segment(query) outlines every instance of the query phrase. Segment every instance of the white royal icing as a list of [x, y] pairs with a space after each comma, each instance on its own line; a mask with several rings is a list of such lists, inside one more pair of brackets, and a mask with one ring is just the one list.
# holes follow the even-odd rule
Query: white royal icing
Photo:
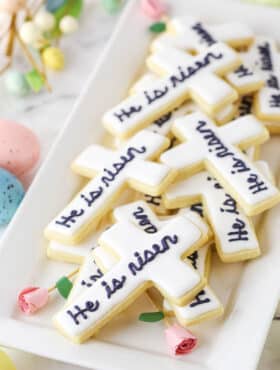
[[252, 30], [246, 25], [242, 23], [238, 22], [230, 22], [221, 24], [213, 25], [207, 25], [194, 17], [190, 16], [186, 16], [180, 17], [173, 18], [170, 22], [169, 28], [177, 35], [181, 35], [185, 33], [189, 40], [193, 40], [193, 44], [199, 49], [203, 49], [208, 47], [218, 41], [226, 43], [232, 45], [245, 46], [253, 39], [254, 35]]
[[99, 226], [98, 224], [98, 229], [91, 233], [86, 239], [81, 242], [74, 245], [75, 246], [59, 242], [55, 240], [50, 240], [47, 249], [47, 254], [49, 258], [56, 260], [61, 260], [65, 262], [73, 263], [82, 264], [91, 251], [97, 246], [97, 241], [101, 233], [112, 224], [105, 219]]
[[[277, 188], [268, 182], [255, 166], [248, 159], [235, 145], [241, 145], [248, 144], [252, 141], [262, 140], [267, 138], [267, 132], [261, 123], [252, 116], [245, 116], [229, 123], [221, 127], [217, 127], [208, 117], [201, 113], [194, 113], [175, 121], [173, 128], [175, 134], [185, 142], [167, 151], [161, 155], [161, 161], [169, 166], [177, 169], [186, 171], [205, 166], [218, 180], [233, 197], [239, 199], [243, 202], [242, 206], [249, 214], [254, 208], [254, 212], [258, 213], [261, 211], [256, 209], [260, 204], [263, 208], [266, 201], [276, 202], [279, 195]], [[271, 204], [267, 203], [269, 208]]]
[[152, 87], [152, 86], [158, 79], [158, 78], [155, 74], [147, 72], [146, 73], [142, 75], [139, 79], [134, 82], [129, 91], [130, 96], [131, 95], [136, 94], [143, 91], [147, 88]]
[[[146, 63], [149, 69], [155, 73], [159, 73], [161, 76], [172, 72], [177, 65], [182, 65], [185, 63], [190, 63], [195, 57], [189, 55], [184, 51], [168, 46], [160, 48], [161, 49], [148, 57]], [[207, 104], [212, 105], [220, 100], [228, 95], [233, 95], [234, 90], [225, 81], [221, 80], [216, 76], [211, 75], [211, 81], [209, 76], [207, 79], [201, 77], [195, 86], [193, 86], [194, 92], [202, 97]], [[244, 90], [248, 93], [256, 90], [256, 86], [259, 87], [263, 82], [263, 77], [247, 64], [243, 62], [242, 64], [231, 72], [225, 75], [226, 80], [236, 89], [241, 92]], [[210, 101], [210, 92], [215, 95]], [[201, 89], [202, 91], [199, 90], [199, 83], [203, 85]], [[201, 95], [205, 89], [208, 94]]]
[[167, 45], [190, 51], [201, 51], [215, 43], [217, 41], [224, 42], [230, 45], [237, 46], [247, 46], [254, 36], [252, 30], [246, 25], [238, 22], [234, 22], [215, 25], [207, 25], [194, 17], [190, 16], [172, 18], [168, 26], [169, 30], [154, 40], [152, 44], [152, 50], [159, 50]]
[[[131, 223], [119, 222], [103, 233], [99, 241], [100, 245], [110, 248], [120, 259], [117, 264], [91, 287], [65, 307], [55, 316], [55, 323], [68, 337], [77, 342], [84, 340], [91, 336], [94, 331], [104, 325], [108, 318], [120, 309], [124, 309], [129, 305], [130, 297], [134, 299], [146, 289], [151, 284], [155, 285], [163, 294], [173, 301], [178, 303], [200, 283], [201, 279], [196, 271], [181, 260], [182, 255], [188, 253], [195, 245], [199, 245], [202, 233], [192, 222], [181, 216], [176, 216], [156, 234], [147, 234]], [[176, 271], [175, 275], [167, 273], [169, 271]], [[133, 235], [133, 243], [131, 243], [131, 235]]]
[[[90, 288], [102, 275], [98, 269], [94, 261], [95, 260], [98, 266], [100, 266], [102, 271], [109, 271], [118, 261], [117, 257], [100, 246], [94, 249], [93, 255], [88, 257], [80, 271], [73, 288], [69, 297], [69, 301], [78, 296], [88, 288]], [[168, 223], [168, 217], [163, 220], [158, 219], [144, 201], [138, 201], [122, 206], [118, 207], [113, 211], [114, 218], [118, 221], [128, 221], [133, 223], [147, 233], [152, 234], [157, 232]], [[198, 271], [201, 276], [207, 277], [206, 274], [207, 261], [210, 251], [209, 245], [201, 248], [185, 258], [185, 261], [192, 265], [192, 267]], [[181, 209], [180, 214], [187, 218], [200, 228], [200, 229], [206, 236], [209, 232], [209, 229], [205, 222], [195, 213], [187, 209]]]
[[260, 114], [260, 118], [264, 118], [268, 120], [279, 120], [280, 114], [280, 66], [279, 53], [275, 42], [273, 39], [262, 37], [257, 37], [249, 52], [250, 57], [253, 61], [255, 69], [260, 73], [261, 73], [265, 80], [265, 86], [258, 93], [256, 97], [256, 114]]
[[[172, 124], [176, 118], [195, 111], [198, 111], [199, 109], [198, 105], [192, 101], [187, 101], [177, 108], [172, 110], [153, 122], [147, 129], [158, 133], [162, 135], [168, 135], [170, 132]], [[234, 104], [229, 103], [224, 107], [221, 108], [217, 113], [213, 115], [214, 118], [218, 124], [222, 124], [233, 118], [237, 108]], [[133, 92], [138, 93], [144, 90], [151, 85], [151, 76], [153, 76], [153, 82], [160, 78], [150, 73], [145, 73], [133, 86]]]
[[144, 91], [133, 95], [129, 97], [112, 109], [105, 113], [103, 120], [104, 125], [110, 132], [119, 137], [127, 137], [140, 128], [148, 125], [182, 103], [189, 97], [191, 81], [202, 74], [205, 76], [210, 73], [215, 73], [227, 69], [233, 69], [238, 63], [238, 56], [233, 50], [224, 44], [217, 43], [192, 59], [192, 62], [176, 66], [171, 74], [159, 80]]
[[[167, 32], [156, 39], [152, 44], [152, 50], [157, 53], [162, 51], [167, 47], [171, 47], [188, 52], [193, 51], [200, 52], [210, 46], [211, 46], [217, 42], [224, 42], [234, 46], [244, 46], [248, 45], [248, 42], [253, 39], [253, 33], [247, 26], [240, 23], [232, 23], [209, 26], [198, 20], [192, 17], [186, 16], [188, 17], [176, 18], [170, 21], [170, 27], [174, 33]], [[255, 71], [246, 61], [246, 58], [242, 58], [244, 62], [238, 68], [226, 75], [226, 79], [240, 92], [244, 91], [249, 92], [255, 91], [257, 87], [261, 84], [263, 80], [260, 74]], [[175, 59], [170, 54], [168, 58], [170, 62]], [[166, 64], [166, 59], [159, 62]], [[158, 64], [158, 68], [160, 68], [160, 64]], [[244, 55], [240, 53], [239, 56]], [[186, 56], [186, 53], [182, 53]]]
[[[121, 150], [115, 153], [105, 149], [102, 159], [95, 156], [96, 150], [99, 146], [94, 145], [85, 150], [77, 159], [74, 163], [74, 168], [82, 174], [93, 175], [96, 171], [100, 169], [99, 159], [106, 167], [82, 189], [66, 207], [48, 226], [46, 230], [46, 235], [55, 240], [61, 239], [64, 242], [74, 242], [76, 235], [85, 230], [87, 226], [94, 220], [96, 224], [100, 219], [109, 209], [109, 205], [123, 188], [125, 184], [129, 183], [134, 189], [137, 185], [137, 180], [139, 180], [139, 174], [135, 175], [134, 166], [140, 171], [141, 167], [141, 183], [151, 185], [155, 190], [161, 183], [170, 171], [166, 166], [145, 162], [146, 166], [141, 165], [140, 160], [147, 160], [152, 157], [158, 155], [168, 144], [167, 139], [155, 133], [145, 130], [143, 130], [130, 139]], [[134, 180], [135, 176], [135, 180], [132, 185], [129, 180]], [[108, 152], [108, 158], [104, 155]]]
[[204, 210], [214, 230], [214, 235], [216, 243], [220, 246], [220, 251], [218, 248], [218, 253], [222, 255], [230, 256], [236, 253], [245, 252], [249, 250], [259, 250], [259, 244], [255, 234], [254, 229], [249, 219], [240, 208], [237, 203], [223, 188], [215, 178], [206, 171], [194, 175], [187, 179], [171, 185], [168, 190], [164, 195], [165, 202], [167, 207], [175, 201], [182, 204], [184, 206], [192, 204], [194, 197], [199, 197], [203, 199]]
[[97, 245], [95, 244], [96, 238], [89, 237], [83, 242], [78, 245], [73, 246], [61, 243], [57, 241], [53, 240], [50, 241], [48, 247], [47, 251], [48, 255], [51, 259], [61, 259], [70, 260], [78, 263], [82, 263], [85, 258], [92, 249]]
[[197, 294], [194, 300], [189, 304], [185, 306], [181, 306], [175, 305], [171, 303], [164, 299], [164, 310], [168, 312], [169, 311], [173, 311], [177, 318], [179, 322], [183, 325], [191, 325], [193, 320], [193, 322], [200, 321], [200, 317], [206, 320], [208, 316], [203, 316], [218, 310], [223, 310], [222, 306], [220, 302], [212, 290], [207, 286]]
[[88, 288], [92, 287], [94, 283], [102, 277], [103, 277], [103, 273], [100, 268], [96, 265], [94, 258], [90, 252], [86, 257], [79, 271], [79, 273], [75, 281], [68, 298], [68, 302], [70, 302], [77, 297], [87, 288]]
[[[214, 74], [205, 73], [201, 73], [196, 76], [189, 82], [190, 94], [195, 101], [198, 97], [203, 103], [207, 106], [213, 106], [225, 101], [230, 102], [236, 100], [238, 96], [233, 88], [223, 80]], [[162, 75], [170, 74], [179, 65], [185, 65], [186, 63], [190, 63], [196, 59], [195, 57], [175, 48], [167, 47], [148, 57], [146, 62], [148, 67], [155, 73], [159, 72]]]

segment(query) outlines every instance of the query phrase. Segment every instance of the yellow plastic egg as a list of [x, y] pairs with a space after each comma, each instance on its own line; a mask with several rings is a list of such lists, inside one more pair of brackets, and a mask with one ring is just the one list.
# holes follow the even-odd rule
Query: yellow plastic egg
[[47, 47], [42, 53], [42, 58], [43, 62], [47, 68], [54, 70], [61, 70], [64, 68], [65, 64], [65, 60], [63, 52], [60, 49], [56, 47]]

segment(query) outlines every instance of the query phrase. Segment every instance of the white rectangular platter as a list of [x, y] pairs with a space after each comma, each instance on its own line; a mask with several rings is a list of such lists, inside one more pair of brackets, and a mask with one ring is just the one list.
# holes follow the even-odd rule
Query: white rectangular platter
[[[48, 307], [33, 317], [23, 317], [16, 308], [16, 297], [20, 289], [33, 284], [48, 287], [59, 277], [72, 270], [73, 266], [49, 261], [45, 255], [46, 242], [43, 237], [43, 229], [58, 211], [66, 204], [81, 185], [81, 180], [70, 171], [70, 163], [81, 150], [91, 143], [99, 141], [104, 133], [101, 123], [101, 117], [104, 112], [124, 97], [129, 86], [140, 72], [148, 49], [150, 36], [147, 30], [150, 21], [141, 14], [138, 0], [130, 0], [113, 37], [87, 84], [46, 161], [39, 172], [1, 243], [0, 250], [0, 344], [16, 348], [50, 358], [90, 368], [112, 370], [148, 369], [175, 370], [179, 369], [200, 370], [252, 370], [256, 368], [279, 296], [280, 260], [280, 205], [269, 212], [261, 233], [262, 258], [248, 264], [223, 265], [214, 260], [211, 285], [226, 306], [225, 318], [215, 322], [196, 326], [192, 329], [201, 341], [198, 349], [189, 356], [173, 359], [167, 355], [164, 339], [163, 323], [145, 324], [137, 320], [138, 313], [152, 309], [148, 302], [142, 296], [130, 308], [105, 327], [96, 338], [80, 346], [71, 343], [52, 328], [51, 317], [64, 302], [54, 293]], [[246, 22], [258, 33], [279, 38], [279, 11], [224, 1], [204, 0], [169, 0], [173, 14], [192, 14], [203, 20], [215, 23], [235, 20]], [[268, 159], [276, 174], [278, 170], [280, 138], [273, 138], [263, 151], [264, 158]]]

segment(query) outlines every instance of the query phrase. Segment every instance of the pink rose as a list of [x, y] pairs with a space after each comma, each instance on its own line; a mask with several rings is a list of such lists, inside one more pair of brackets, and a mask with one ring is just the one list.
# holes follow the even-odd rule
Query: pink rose
[[159, 19], [166, 13], [167, 9], [165, 5], [159, 0], [141, 0], [141, 8], [144, 13], [145, 14], [149, 17], [155, 20]]
[[48, 300], [48, 294], [49, 296], [48, 290], [44, 288], [34, 287], [29, 287], [20, 292], [20, 293], [18, 297], [18, 305], [21, 311], [26, 314], [30, 315], [34, 313], [41, 308], [47, 304]]
[[166, 339], [169, 349], [170, 353], [173, 355], [180, 355], [187, 354], [193, 351], [197, 344], [197, 338], [190, 332], [177, 324], [174, 324], [166, 329], [165, 331]]

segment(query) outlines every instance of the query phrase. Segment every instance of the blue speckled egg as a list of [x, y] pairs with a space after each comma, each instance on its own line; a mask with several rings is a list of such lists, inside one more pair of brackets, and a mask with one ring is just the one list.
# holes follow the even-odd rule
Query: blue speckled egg
[[0, 225], [4, 225], [9, 223], [16, 211], [22, 200], [24, 196], [24, 189], [20, 181], [13, 175], [9, 172], [1, 168], [0, 169]]

